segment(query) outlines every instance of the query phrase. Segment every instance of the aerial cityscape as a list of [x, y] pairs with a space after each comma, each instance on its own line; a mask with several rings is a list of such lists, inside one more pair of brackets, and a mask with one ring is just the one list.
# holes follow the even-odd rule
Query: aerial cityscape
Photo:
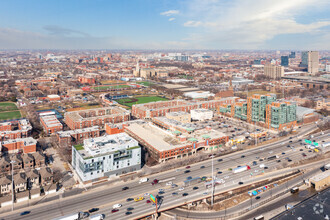
[[99, 220], [106, 219], [177, 220], [224, 219], [253, 220], [330, 220], [330, 2], [326, 0], [231, 0], [133, 0], [129, 1], [85, 0], [58, 1], [42, 0], [13, 0], [0, 2], [0, 220], [30, 219], [35, 220]]

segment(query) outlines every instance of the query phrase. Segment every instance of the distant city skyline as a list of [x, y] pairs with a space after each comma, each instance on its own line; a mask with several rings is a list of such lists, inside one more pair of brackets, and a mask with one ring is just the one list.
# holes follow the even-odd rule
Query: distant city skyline
[[125, 49], [180, 49], [227, 50], [232, 49], [277, 50], [330, 50], [330, 14], [330, 1], [324, 0], [279, 0], [275, 1], [267, 0], [189, 0], [178, 1], [162, 0], [157, 1], [145, 0], [120, 1], [90, 0], [53, 1], [43, 0], [12, 0], [0, 2], [0, 49]]

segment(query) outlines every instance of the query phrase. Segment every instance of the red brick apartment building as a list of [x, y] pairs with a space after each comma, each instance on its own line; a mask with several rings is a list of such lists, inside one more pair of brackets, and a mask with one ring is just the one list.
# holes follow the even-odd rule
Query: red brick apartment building
[[29, 138], [22, 138], [10, 140], [2, 141], [0, 143], [1, 152], [6, 152], [13, 153], [21, 151], [24, 153], [29, 153], [36, 152], [36, 150], [37, 140], [36, 140], [31, 137], [27, 137]]
[[30, 123], [27, 119], [22, 119], [20, 120], [12, 121], [10, 122], [6, 122], [0, 123], [0, 141], [2, 141], [10, 139], [24, 138], [29, 136], [31, 132], [32, 128], [31, 124]]
[[43, 116], [40, 116], [40, 120], [46, 134], [53, 134], [59, 131], [61, 131], [63, 130], [63, 126], [60, 121], [59, 121], [55, 115], [47, 115]]
[[64, 116], [65, 120], [65, 122], [72, 130], [85, 128], [95, 126], [103, 127], [106, 123], [119, 123], [130, 120], [130, 112], [125, 109], [118, 107], [107, 107], [105, 108], [100, 108], [85, 110], [76, 111], [70, 112], [66, 112]]
[[62, 146], [70, 146], [70, 148], [73, 143], [82, 143], [84, 139], [92, 138], [101, 136], [100, 135], [100, 130], [98, 126], [95, 126], [87, 128], [72, 130], [64, 131], [60, 131], [56, 133], [57, 139], [61, 147]]
[[208, 109], [216, 109], [222, 104], [230, 104], [234, 102], [240, 98], [237, 97], [229, 97], [216, 100], [206, 101], [194, 102], [182, 100], [161, 101], [142, 104], [132, 105], [132, 115], [137, 118], [143, 119], [156, 117], [165, 116], [167, 112], [177, 112], [181, 111], [185, 112], [189, 112], [193, 109], [203, 108]]
[[88, 84], [92, 85], [95, 84], [95, 79], [93, 77], [89, 76], [80, 76], [79, 75], [78, 80], [81, 84]]

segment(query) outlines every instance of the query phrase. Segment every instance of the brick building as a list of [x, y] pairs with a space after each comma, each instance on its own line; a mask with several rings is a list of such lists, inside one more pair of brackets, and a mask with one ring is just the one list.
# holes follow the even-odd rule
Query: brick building
[[0, 144], [1, 152], [7, 152], [12, 153], [21, 151], [25, 153], [37, 152], [36, 151], [37, 140], [36, 140], [31, 137], [27, 137], [29, 138], [24, 138], [12, 139], [4, 141], [1, 141]]
[[95, 84], [95, 78], [94, 78], [90, 76], [86, 76], [82, 75], [78, 77], [78, 81], [82, 84], [91, 84], [89, 85]]
[[221, 104], [227, 104], [234, 103], [239, 97], [228, 97], [222, 99], [207, 101], [194, 101], [196, 102], [181, 100], [162, 101], [143, 104], [132, 105], [132, 114], [134, 117], [142, 119], [149, 118], [164, 116], [169, 112], [189, 112], [193, 109], [197, 109], [201, 108], [208, 109], [215, 109], [219, 108]]
[[53, 134], [59, 131], [61, 131], [63, 130], [63, 126], [61, 122], [59, 121], [55, 115], [47, 115], [43, 116], [40, 116], [40, 120], [46, 134]]
[[65, 122], [72, 130], [85, 128], [94, 126], [98, 126], [102, 128], [106, 123], [118, 123], [122, 122], [127, 121], [130, 119], [130, 112], [125, 109], [118, 107], [108, 107], [104, 108], [100, 108], [85, 110], [76, 111], [70, 112], [66, 112], [64, 116], [65, 120]]
[[0, 141], [2, 141], [10, 139], [24, 138], [29, 136], [31, 133], [32, 127], [30, 123], [27, 119], [23, 119], [14, 121], [8, 122], [6, 122], [0, 123]]
[[70, 146], [70, 148], [73, 143], [77, 144], [78, 143], [82, 143], [84, 139], [99, 137], [100, 135], [100, 130], [98, 126], [95, 126], [91, 127], [80, 129], [64, 131], [60, 131], [56, 133], [57, 139], [59, 143], [60, 146]]

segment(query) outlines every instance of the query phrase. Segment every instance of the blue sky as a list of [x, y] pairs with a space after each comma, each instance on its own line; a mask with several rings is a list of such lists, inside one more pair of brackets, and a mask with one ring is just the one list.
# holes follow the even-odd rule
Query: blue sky
[[326, 0], [185, 0], [178, 1], [170, 0], [33, 0], [1, 0], [0, 5], [0, 49], [299, 49], [330, 49], [330, 1]]

